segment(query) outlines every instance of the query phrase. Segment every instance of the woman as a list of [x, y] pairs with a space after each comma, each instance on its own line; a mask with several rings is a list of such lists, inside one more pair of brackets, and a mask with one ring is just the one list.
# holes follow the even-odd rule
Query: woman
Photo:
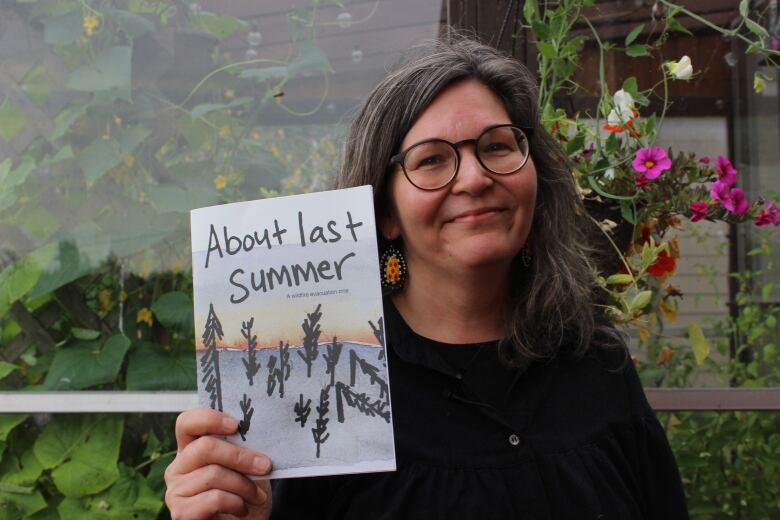
[[177, 423], [178, 456], [166, 473], [167, 501], [174, 518], [207, 518], [230, 514], [245, 518], [486, 518], [583, 518], [646, 519], [687, 517], [680, 479], [665, 436], [647, 403], [634, 370], [615, 331], [594, 310], [594, 278], [578, 226], [581, 205], [563, 154], [539, 122], [533, 79], [522, 64], [484, 45], [459, 37], [452, 43], [435, 42], [418, 48], [372, 92], [351, 127], [338, 187], [374, 185], [381, 246], [404, 254], [409, 280], [385, 301], [390, 381], [398, 468], [397, 472], [277, 481], [272, 492], [266, 481], [252, 482], [241, 474], [264, 475], [272, 463], [262, 456], [204, 435], [234, 433], [237, 422], [209, 409], [184, 412]]

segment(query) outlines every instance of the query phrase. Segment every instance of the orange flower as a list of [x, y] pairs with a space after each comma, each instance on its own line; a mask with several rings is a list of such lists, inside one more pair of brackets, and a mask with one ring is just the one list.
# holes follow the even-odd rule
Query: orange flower
[[648, 267], [647, 271], [654, 276], [661, 278], [674, 272], [676, 268], [676, 259], [666, 251], [661, 251], [654, 263]]
[[398, 258], [395, 256], [390, 256], [386, 262], [384, 271], [386, 280], [391, 283], [397, 283], [400, 279], [400, 266]]

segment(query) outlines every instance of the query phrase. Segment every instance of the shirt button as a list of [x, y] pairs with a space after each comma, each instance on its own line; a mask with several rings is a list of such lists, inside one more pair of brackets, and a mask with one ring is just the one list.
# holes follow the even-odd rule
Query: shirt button
[[511, 434], [508, 439], [509, 443], [513, 446], [517, 446], [520, 444], [520, 440], [519, 436], [515, 434]]

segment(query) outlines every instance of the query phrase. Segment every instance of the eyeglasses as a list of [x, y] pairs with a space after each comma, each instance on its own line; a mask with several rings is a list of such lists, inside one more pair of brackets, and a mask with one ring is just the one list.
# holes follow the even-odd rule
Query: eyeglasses
[[454, 143], [438, 138], [429, 139], [416, 143], [390, 159], [389, 165], [400, 164], [408, 181], [418, 188], [424, 190], [435, 190], [444, 187], [454, 179], [458, 172], [460, 161], [459, 147], [465, 144], [474, 144], [477, 159], [484, 168], [493, 174], [504, 175], [516, 172], [524, 166], [529, 156], [529, 143], [525, 132], [531, 133], [529, 128], [524, 130], [517, 126], [509, 124], [501, 124], [488, 127], [475, 139], [466, 139]]

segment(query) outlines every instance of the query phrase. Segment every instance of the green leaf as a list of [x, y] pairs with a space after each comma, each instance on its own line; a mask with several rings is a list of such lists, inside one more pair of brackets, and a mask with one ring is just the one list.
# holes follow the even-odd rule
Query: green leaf
[[17, 365], [4, 361], [0, 361], [0, 381], [6, 377], [10, 374], [15, 370], [19, 368]]
[[639, 92], [637, 80], [635, 76], [630, 76], [625, 79], [621, 87], [625, 91], [628, 93], [635, 99], [639, 96]]
[[115, 9], [108, 9], [105, 14], [123, 31], [131, 38], [136, 38], [154, 30], [155, 26], [154, 22], [140, 15], [132, 13], [127, 11]]
[[739, 7], [738, 6], [739, 12], [739, 13], [742, 17], [746, 17], [748, 16], [749, 4], [749, 0], [740, 0]]
[[45, 469], [51, 469], [57, 467], [70, 457], [71, 453], [82, 443], [89, 433], [96, 420], [96, 416], [64, 414], [55, 416], [44, 428], [35, 441], [33, 448], [35, 456]]
[[94, 340], [100, 337], [101, 333], [100, 331], [75, 327], [71, 327], [71, 333], [74, 338], [82, 340]]
[[626, 55], [630, 57], [636, 57], [649, 56], [648, 48], [647, 45], [639, 44], [628, 46], [625, 50]]
[[538, 41], [536, 44], [537, 48], [542, 56], [551, 59], [555, 59], [557, 56], [557, 52], [554, 46], [546, 42]]
[[530, 24], [534, 20], [538, 18], [539, 8], [538, 10], [537, 0], [525, 0], [523, 7], [523, 13], [525, 20]]
[[132, 470], [121, 464], [119, 468], [120, 477], [110, 488], [98, 494], [81, 499], [67, 498], [59, 505], [58, 511], [61, 518], [88, 518], [96, 520], [122, 520], [130, 518], [156, 518], [162, 507], [163, 503], [161, 499], [138, 472]]
[[769, 38], [769, 33], [764, 27], [759, 24], [748, 18], [744, 18], [745, 24], [749, 31], [753, 33], [763, 39], [765, 38]]
[[128, 390], [195, 390], [197, 386], [195, 355], [191, 352], [170, 353], [163, 346], [150, 343], [141, 343], [134, 347], [128, 358], [127, 378], [126, 382]]
[[77, 41], [83, 33], [83, 19], [81, 13], [71, 13], [61, 16], [57, 16], [44, 19], [44, 42], [50, 45], [66, 45]]
[[641, 24], [630, 31], [630, 33], [626, 36], [625, 41], [625, 46], [628, 47], [632, 44], [641, 33], [644, 28], [644, 24]]
[[151, 309], [157, 318], [164, 326], [175, 329], [182, 332], [187, 335], [191, 335], [194, 333], [193, 314], [193, 304], [190, 298], [187, 294], [180, 292], [169, 292], [162, 295], [152, 304]]
[[130, 339], [120, 334], [113, 335], [102, 345], [97, 341], [78, 341], [72, 345], [58, 348], [53, 361], [43, 385], [45, 390], [77, 390], [113, 382], [116, 378], [130, 344]]
[[[198, 118], [216, 110], [222, 110], [244, 105], [251, 102], [255, 99], [251, 97], [240, 97], [228, 103], [212, 103], [199, 105], [193, 108], [191, 112], [191, 117]], [[241, 77], [245, 77], [244, 74], [247, 70], [242, 72]], [[249, 69], [252, 70], [262, 70], [260, 69]]]
[[37, 106], [42, 106], [46, 104], [49, 98], [49, 86], [44, 67], [39, 63], [26, 75], [21, 84], [22, 89], [27, 95], [30, 100]]
[[6, 97], [4, 101], [0, 106], [0, 135], [8, 142], [21, 131], [26, 126], [27, 118], [24, 112], [16, 106], [10, 98]]
[[184, 137], [190, 149], [194, 151], [200, 149], [212, 137], [213, 133], [212, 127], [207, 123], [199, 119], [194, 119], [187, 115], [178, 118], [176, 124], [179, 131]]
[[147, 476], [147, 481], [149, 485], [159, 496], [163, 496], [165, 492], [164, 472], [173, 460], [175, 458], [175, 454], [168, 454], [162, 456], [154, 462], [152, 463]]
[[37, 480], [43, 472], [43, 468], [33, 453], [31, 442], [19, 458], [11, 451], [7, 452], [3, 457], [0, 466], [0, 483], [21, 486], [34, 486]]
[[26, 414], [0, 414], [0, 442], [5, 442], [10, 432], [25, 420], [29, 416]]
[[116, 46], [105, 49], [98, 54], [93, 63], [84, 65], [73, 71], [68, 78], [67, 87], [74, 90], [87, 92], [102, 93], [129, 100], [130, 96], [132, 47]]
[[308, 71], [315, 72], [313, 71], [334, 72], [325, 53], [318, 47], [311, 43], [307, 42], [299, 45], [299, 53], [287, 66], [290, 76], [295, 76], [303, 72]]
[[638, 292], [632, 300], [629, 305], [629, 310], [630, 312], [641, 310], [649, 304], [652, 297], [652, 291], [648, 290]]
[[571, 155], [579, 151], [584, 147], [585, 141], [585, 135], [579, 132], [577, 135], [566, 143], [566, 151], [567, 155]]
[[239, 75], [240, 78], [251, 79], [261, 82], [269, 79], [284, 78], [288, 75], [288, 70], [286, 66], [271, 66], [269, 67], [246, 69], [242, 71]]
[[4, 314], [7, 309], [17, 300], [21, 298], [36, 285], [43, 271], [44, 266], [48, 264], [55, 254], [55, 249], [52, 243], [34, 251], [0, 272], [0, 315]]
[[111, 415], [97, 418], [84, 441], [72, 450], [70, 459], [52, 471], [52, 478], [59, 491], [67, 497], [80, 497], [101, 492], [119, 479], [117, 463], [123, 428], [123, 417]]
[[681, 33], [686, 35], [693, 36], [693, 33], [681, 24], [676, 18], [672, 17], [667, 17], [667, 26], [668, 30]]
[[550, 27], [546, 24], [540, 20], [533, 20], [530, 24], [533, 31], [537, 37], [537, 41], [544, 41], [550, 39]]
[[204, 12], [190, 17], [187, 25], [192, 29], [199, 30], [207, 32], [215, 36], [221, 40], [246, 27], [246, 22], [234, 17], [223, 15], [218, 15]]
[[700, 365], [709, 357], [711, 349], [710, 343], [708, 341], [705, 337], [700, 327], [695, 323], [688, 326], [688, 333], [692, 348], [697, 364]]
[[634, 212], [633, 204], [626, 201], [621, 201], [621, 215], [624, 220], [632, 224], [636, 224], [636, 220]]
[[54, 128], [49, 139], [56, 140], [63, 136], [70, 128], [87, 110], [90, 106], [90, 103], [77, 103], [67, 107], [63, 110], [55, 117]]
[[3, 519], [14, 520], [18, 519], [21, 520], [30, 518], [33, 514], [46, 508], [47, 504], [40, 492], [36, 491], [31, 493], [17, 492], [12, 491], [13, 487], [9, 486], [9, 490], [5, 491], [0, 488], [0, 513]]
[[619, 274], [614, 274], [610, 276], [606, 279], [606, 283], [611, 285], [612, 284], [620, 284], [620, 285], [632, 283], [633, 281], [632, 277], [628, 274], [622, 273], [617, 273]]
[[52, 291], [98, 268], [109, 258], [111, 238], [98, 226], [93, 222], [87, 221], [79, 224], [72, 229], [61, 233], [56, 242], [52, 242], [49, 246], [56, 249], [56, 255], [52, 255], [51, 260], [45, 264], [43, 271], [30, 295], [39, 296]]

